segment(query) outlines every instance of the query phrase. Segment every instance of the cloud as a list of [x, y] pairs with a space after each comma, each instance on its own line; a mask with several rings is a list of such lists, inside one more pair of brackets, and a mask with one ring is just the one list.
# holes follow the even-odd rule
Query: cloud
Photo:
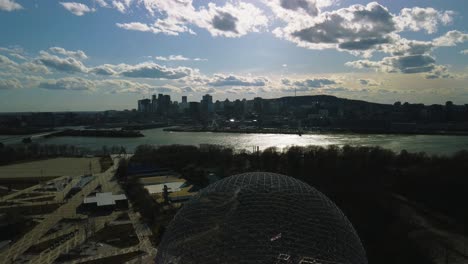
[[316, 78], [300, 80], [293, 80], [286, 78], [281, 79], [281, 84], [286, 86], [288, 87], [281, 89], [284, 91], [288, 91], [295, 90], [300, 92], [301, 91], [308, 91], [313, 90], [318, 88], [322, 88], [332, 86], [338, 84], [338, 82], [332, 79], [326, 78]]
[[209, 85], [218, 87], [219, 86], [264, 86], [268, 83], [268, 79], [264, 78], [265, 77], [250, 78], [242, 77], [234, 75], [229, 75], [215, 74], [213, 79], [209, 82], [207, 84]]
[[215, 16], [214, 16], [212, 20], [212, 24], [214, 28], [223, 31], [230, 31], [236, 33], [238, 33], [236, 26], [238, 19], [230, 14], [225, 12], [220, 12]]
[[19, 65], [15, 62], [11, 60], [7, 57], [6, 56], [0, 55], [0, 66], [15, 66]]
[[380, 84], [375, 81], [370, 79], [359, 79], [358, 82], [363, 86], [377, 86]]
[[79, 60], [89, 59], [88, 58], [88, 57], [84, 52], [80, 50], [74, 51], [70, 51], [63, 49], [65, 48], [57, 47], [52, 47], [48, 49], [53, 53], [62, 55], [75, 58]]
[[99, 6], [104, 7], [109, 7], [109, 4], [104, 0], [94, 0]]
[[190, 59], [181, 55], [171, 55], [167, 57], [161, 56], [156, 56], [155, 58], [156, 60], [167, 61], [186, 61], [190, 60]]
[[241, 2], [228, 2], [223, 6], [218, 6], [214, 3], [210, 3], [206, 6], [202, 6], [197, 10], [193, 5], [191, 0], [169, 1], [142, 0], [138, 2], [153, 16], [157, 13], [164, 14], [166, 17], [158, 17], [153, 24], [147, 24], [139, 22], [123, 23], [118, 23], [117, 26], [124, 29], [151, 32], [156, 34], [177, 35], [183, 33], [196, 34], [189, 26], [195, 26], [207, 30], [212, 36], [239, 37], [245, 35], [250, 32], [258, 32], [266, 27], [268, 23], [268, 19], [263, 13], [263, 11], [252, 4]]
[[92, 81], [77, 77], [65, 77], [67, 78], [63, 78], [55, 80], [53, 79], [44, 81], [39, 84], [39, 88], [41, 88], [51, 90], [60, 90], [83, 91], [90, 91], [95, 90], [96, 86], [94, 82]]
[[460, 51], [460, 54], [467, 55], [468, 55], [468, 49], [467, 49]]
[[428, 33], [431, 34], [436, 32], [438, 28], [439, 23], [442, 23], [443, 25], [447, 25], [453, 22], [453, 17], [456, 13], [452, 11], [443, 11], [445, 12], [438, 11], [433, 8], [425, 8], [415, 7], [413, 8], [405, 8], [401, 10], [400, 15], [395, 18], [395, 20], [398, 26], [400, 31], [406, 30], [415, 31], [419, 31], [424, 30]]
[[291, 20], [284, 28], [276, 28], [273, 32], [276, 36], [295, 43], [299, 46], [311, 49], [320, 49], [333, 48], [351, 51], [358, 53], [367, 50], [373, 49], [378, 45], [390, 42], [389, 34], [393, 33], [397, 29], [392, 15], [387, 8], [377, 3], [373, 2], [365, 6], [361, 5], [355, 5], [329, 12], [325, 12], [307, 21], [296, 22]]
[[0, 90], [15, 89], [21, 88], [23, 87], [21, 83], [21, 82], [16, 79], [0, 79]]
[[146, 94], [154, 90], [156, 88], [153, 86], [145, 83], [135, 82], [127, 80], [117, 79], [107, 79], [109, 80], [105, 80], [95, 81], [95, 85], [103, 89], [108, 90], [112, 93], [133, 93]]
[[297, 10], [301, 10], [308, 14], [312, 16], [316, 16], [319, 12], [318, 8], [315, 2], [316, 1], [300, 0], [280, 0], [279, 3], [281, 7], [285, 9], [297, 11]]
[[47, 67], [41, 64], [39, 64], [31, 62], [26, 62], [22, 64], [21, 63], [22, 68], [27, 71], [29, 71], [35, 73], [45, 74], [49, 74], [51, 73]]
[[386, 57], [379, 61], [360, 60], [347, 63], [344, 65], [360, 69], [367, 68], [374, 69], [378, 71], [393, 73], [403, 73], [407, 74], [427, 72], [431, 72], [435, 67], [435, 60], [432, 56], [428, 55], [412, 55], [402, 56]]
[[116, 70], [117, 67], [114, 65], [108, 64], [105, 64], [89, 69], [89, 72], [98, 75], [103, 75], [107, 76], [116, 75], [118, 74]]
[[162, 66], [151, 62], [148, 62], [135, 65], [118, 65], [122, 69], [119, 74], [126, 77], [137, 78], [143, 78], [166, 79], [178, 79], [193, 75], [199, 71], [194, 69], [186, 67], [168, 68], [170, 67]]
[[189, 60], [198, 61], [207, 61], [207, 59], [197, 58], [188, 58], [182, 55], [170, 55], [166, 57], [162, 56], [156, 56], [155, 58], [156, 60], [165, 61], [191, 61]]
[[36, 60], [36, 62], [41, 64], [47, 67], [55, 69], [59, 71], [71, 73], [76, 73], [74, 72], [83, 73], [87, 73], [87, 67], [80, 61], [72, 57], [61, 58], [55, 55], [50, 54], [44, 51], [40, 51], [40, 56]]
[[266, 5], [269, 6], [275, 15], [277, 17], [284, 21], [290, 22], [305, 23], [310, 20], [311, 17], [315, 17], [319, 15], [321, 11], [320, 9], [326, 7], [333, 5], [335, 1], [329, 0], [265, 0], [261, 1]]
[[132, 30], [137, 31], [147, 32], [152, 31], [152, 28], [149, 26], [145, 24], [138, 22], [132, 22], [130, 23], [116, 23], [116, 25], [120, 28], [128, 30]]
[[454, 76], [453, 75], [449, 73], [448, 68], [447, 66], [441, 65], [436, 65], [432, 71], [425, 76], [426, 79], [445, 79], [454, 78]]
[[[134, 65], [124, 64], [105, 64], [92, 67], [87, 67], [79, 60], [75, 58], [87, 58], [85, 53], [81, 51], [70, 51], [60, 48], [55, 47], [50, 49], [50, 51], [68, 56], [69, 57], [61, 57], [51, 54], [46, 51], [41, 51], [39, 56], [33, 60], [34, 66], [30, 64], [26, 65], [31, 69], [35, 66], [38, 71], [40, 66], [68, 73], [89, 73], [104, 76], [121, 76], [131, 78], [174, 79], [179, 79], [187, 77], [194, 77], [199, 75], [199, 70], [187, 67], [168, 67], [150, 62], [146, 62]], [[0, 65], [7, 63], [17, 67], [17, 64], [6, 57], [0, 54]], [[174, 57], [168, 57], [174, 59], [181, 59], [181, 57], [176, 56]]]
[[401, 37], [397, 35], [393, 35], [391, 43], [385, 45], [381, 45], [379, 49], [380, 51], [396, 56], [408, 55], [427, 54], [431, 52], [435, 47], [432, 41], [423, 41], [409, 40]]
[[14, 0], [0, 0], [0, 10], [5, 11], [9, 11], [7, 12], [18, 10], [20, 10], [24, 8]]
[[198, 16], [194, 23], [196, 25], [209, 31], [211, 35], [215, 36], [234, 37], [238, 37], [243, 36], [251, 32], [259, 32], [267, 27], [268, 23], [268, 18], [263, 13], [263, 11], [252, 4], [241, 2], [235, 2], [231, 3], [229, 2], [222, 6], [217, 6], [212, 3], [208, 4], [208, 8], [203, 8], [198, 12]]
[[389, 57], [386, 57], [379, 61], [360, 60], [346, 63], [346, 65], [352, 67], [360, 69], [368, 68], [383, 72], [392, 73], [414, 74], [421, 73], [425, 73], [426, 79], [453, 78], [455, 77], [449, 73], [447, 65], [436, 65], [435, 60], [432, 56], [425, 54], [421, 54], [419, 55], [413, 55]]
[[86, 5], [81, 3], [73, 2], [60, 2], [61, 5], [67, 10], [73, 14], [77, 16], [82, 16], [89, 12], [93, 12], [97, 11], [93, 8], [90, 8]]
[[441, 47], [448, 47], [455, 46], [458, 44], [463, 43], [468, 41], [468, 34], [455, 30], [448, 32], [444, 35], [440, 37], [433, 40], [433, 44], [436, 46]]
[[441, 65], [437, 65], [434, 56], [430, 54], [436, 49], [442, 47], [450, 47], [468, 41], [468, 34], [456, 30], [448, 32], [440, 37], [436, 38], [431, 41], [424, 41], [408, 40], [397, 35], [391, 35], [392, 40], [391, 43], [380, 46], [379, 50], [394, 56], [384, 57], [381, 61], [360, 60], [348, 62], [344, 65], [359, 69], [367, 68], [382, 72], [411, 74], [416, 73], [427, 73], [426, 77], [427, 79], [450, 78], [454, 78], [448, 71], [447, 66]]
[[118, 11], [122, 13], [126, 13], [131, 4], [132, 0], [113, 0], [112, 3], [112, 7], [113, 7], [118, 10]]

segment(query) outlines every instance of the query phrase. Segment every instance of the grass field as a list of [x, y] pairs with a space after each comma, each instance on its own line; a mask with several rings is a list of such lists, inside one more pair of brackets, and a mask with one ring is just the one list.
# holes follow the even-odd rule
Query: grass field
[[72, 176], [81, 175], [85, 173], [90, 173], [90, 165], [93, 173], [98, 173], [102, 170], [99, 162], [99, 158], [55, 158], [53, 159], [43, 160], [16, 164], [3, 166], [0, 166], [0, 181], [10, 179], [30, 178], [29, 179], [42, 177], [47, 178], [65, 176]]

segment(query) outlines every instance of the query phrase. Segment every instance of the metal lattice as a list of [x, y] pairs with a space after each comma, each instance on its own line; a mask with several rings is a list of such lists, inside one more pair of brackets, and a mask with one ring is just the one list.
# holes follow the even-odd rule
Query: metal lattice
[[326, 196], [303, 182], [287, 176], [271, 173], [247, 173], [229, 177], [213, 184], [204, 189], [179, 211], [169, 226], [158, 249], [156, 264], [197, 264], [282, 263], [300, 263], [306, 259], [318, 263], [330, 263], [363, 264], [367, 263], [363, 247], [354, 229], [343, 213]]

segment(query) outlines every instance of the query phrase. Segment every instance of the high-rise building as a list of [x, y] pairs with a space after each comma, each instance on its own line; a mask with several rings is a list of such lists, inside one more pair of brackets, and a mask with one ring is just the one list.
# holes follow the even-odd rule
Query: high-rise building
[[141, 99], [143, 100], [138, 100], [138, 111], [141, 112], [151, 112], [151, 100], [149, 99]]
[[157, 112], [157, 99], [156, 95], [152, 95], [152, 100], [151, 105], [152, 103], [151, 108], [151, 112]]
[[201, 110], [203, 114], [212, 113], [214, 109], [213, 100], [211, 95], [207, 94], [203, 96], [201, 102]]
[[187, 108], [188, 110], [189, 106], [187, 99], [187, 96], [182, 96], [182, 101], [180, 105], [179, 104], [179, 109], [181, 112], [185, 112]]

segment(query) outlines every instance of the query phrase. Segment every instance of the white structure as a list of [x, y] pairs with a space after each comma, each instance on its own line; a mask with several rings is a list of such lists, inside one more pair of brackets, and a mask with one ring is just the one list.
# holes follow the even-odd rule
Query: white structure
[[105, 208], [124, 208], [128, 207], [128, 203], [127, 198], [125, 194], [114, 195], [110, 192], [105, 192], [107, 193], [97, 193], [96, 196], [92, 197], [88, 197], [84, 199], [84, 204], [88, 209]]

